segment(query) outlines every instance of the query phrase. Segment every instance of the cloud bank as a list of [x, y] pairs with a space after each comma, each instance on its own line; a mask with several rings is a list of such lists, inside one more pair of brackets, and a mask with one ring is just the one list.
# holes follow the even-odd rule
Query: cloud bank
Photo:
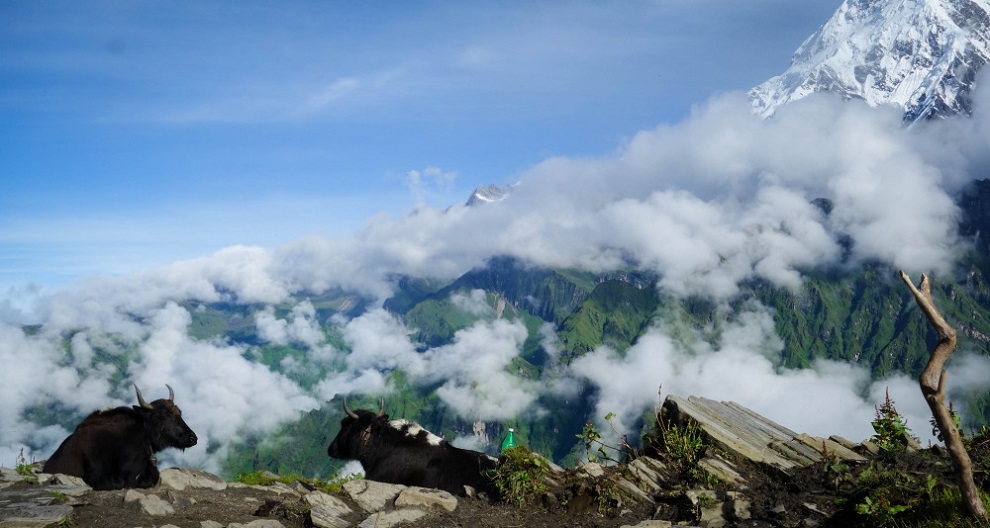
[[[450, 344], [418, 351], [407, 326], [377, 305], [351, 318], [335, 318], [347, 351], [326, 344], [313, 304], [293, 296], [339, 288], [382, 301], [392, 293], [396, 274], [452, 279], [495, 255], [512, 255], [537, 265], [606, 270], [628, 262], [658, 271], [661, 291], [673, 295], [703, 295], [721, 304], [738, 294], [740, 281], [757, 278], [797, 291], [805, 271], [816, 267], [878, 261], [912, 273], [949, 270], [965, 245], [955, 232], [959, 214], [951, 196], [982, 172], [990, 151], [989, 89], [983, 88], [974, 116], [905, 129], [899, 114], [825, 96], [810, 97], [780, 110], [772, 120], [755, 118], [743, 94], [726, 94], [697, 107], [685, 122], [639, 132], [609, 154], [595, 159], [551, 158], [523, 172], [510, 199], [477, 207], [456, 205], [442, 211], [421, 204], [402, 218], [375, 217], [349, 236], [332, 239], [315, 235], [274, 249], [234, 246], [209, 256], [121, 277], [93, 277], [38, 301], [38, 331], [20, 325], [27, 316], [10, 305], [0, 310], [0, 363], [10, 382], [1, 386], [0, 461], [9, 465], [20, 448], [41, 459], [51, 453], [67, 431], [37, 424], [29, 410], [61, 402], [65, 413], [80, 416], [95, 408], [132, 403], [131, 380], [149, 394], [171, 384], [188, 421], [202, 439], [200, 446], [174, 457], [178, 463], [215, 469], [231, 443], [250, 434], [263, 434], [338, 395], [387, 392], [386, 374], [400, 368], [416, 383], [436, 385], [438, 397], [456, 414], [467, 420], [497, 420], [539, 411], [537, 399], [589, 382], [598, 390], [597, 416], [614, 411], [621, 427], [632, 427], [638, 415], [656, 404], [656, 391], [738, 401], [792, 428], [815, 434], [843, 434], [857, 440], [869, 435], [869, 424], [887, 386], [920, 435], [928, 416], [915, 382], [899, 376], [873, 383], [864, 368], [825, 361], [808, 370], [780, 370], [775, 363], [782, 344], [773, 331], [772, 314], [758, 304], [725, 325], [720, 343], [677, 343], [662, 324], [655, 325], [623, 357], [604, 347], [554, 371], [554, 378], [522, 382], [510, 373], [527, 335], [521, 322], [488, 318], [457, 333]], [[264, 305], [254, 322], [262, 341], [303, 347], [314, 365], [335, 365], [326, 378], [306, 389], [287, 376], [306, 364], [284, 365], [286, 373], [251, 361], [246, 345], [201, 340], [189, 336], [190, 309], [212, 301]], [[985, 390], [990, 366], [984, 357], [960, 355], [954, 363], [960, 384]], [[478, 315], [492, 309], [478, 291], [451, 299], [462, 310]], [[125, 384], [114, 382], [114, 361], [125, 361]], [[541, 330], [551, 358], [555, 357], [552, 328]], [[411, 184], [436, 174], [410, 174]]]

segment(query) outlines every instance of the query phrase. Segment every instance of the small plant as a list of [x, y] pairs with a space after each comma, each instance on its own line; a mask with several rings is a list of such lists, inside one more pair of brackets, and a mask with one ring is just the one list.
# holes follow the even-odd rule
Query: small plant
[[863, 501], [856, 506], [857, 513], [867, 516], [874, 520], [877, 524], [881, 526], [890, 524], [894, 521], [894, 517], [898, 514], [909, 509], [909, 506], [889, 503], [883, 495], [875, 499], [870, 496], [866, 496]]
[[237, 476], [237, 482], [248, 485], [269, 486], [280, 480], [278, 476], [262, 470], [258, 470], [252, 472], [242, 473]]
[[605, 480], [605, 482], [596, 486], [596, 500], [597, 512], [602, 515], [607, 515], [616, 508], [617, 505], [621, 504], [620, 499], [619, 492], [611, 481]]
[[51, 492], [53, 498], [53, 502], [57, 504], [64, 504], [67, 500], [67, 496], [63, 493], [57, 490]]
[[335, 476], [327, 480], [317, 478], [309, 479], [295, 474], [285, 475], [276, 475], [266, 471], [260, 470], [238, 474], [237, 482], [248, 485], [269, 486], [278, 483], [289, 485], [300, 482], [309, 487], [316, 488], [332, 493], [341, 491], [343, 484], [361, 477], [356, 475]]
[[824, 479], [827, 481], [837, 490], [843, 482], [847, 480], [849, 476], [849, 467], [836, 455], [834, 451], [829, 451], [827, 443], [824, 439], [822, 442], [822, 455], [820, 465]]
[[312, 482], [315, 486], [329, 493], [338, 493], [343, 490], [343, 485], [350, 481], [362, 478], [361, 475], [355, 474], [350, 474], [346, 475], [335, 475], [327, 480], [313, 478]]
[[[959, 437], [965, 441], [966, 438], [961, 425], [961, 417], [953, 408], [953, 402], [950, 401], [948, 409], [953, 425], [956, 429], [959, 435]], [[932, 427], [932, 435], [936, 437], [939, 441], [944, 442], [946, 440], [934, 417], [929, 420]]]
[[897, 412], [893, 401], [890, 397], [888, 388], [884, 404], [876, 409], [876, 417], [871, 423], [875, 432], [871, 439], [878, 447], [888, 454], [895, 454], [905, 452], [909, 431], [906, 420]]
[[495, 482], [503, 501], [514, 503], [520, 506], [532, 501], [547, 488], [543, 481], [550, 471], [550, 466], [547, 460], [523, 446], [515, 446], [502, 451], [495, 477]]
[[887, 526], [894, 522], [897, 515], [912, 508], [922, 500], [921, 484], [912, 476], [902, 471], [898, 471], [890, 467], [887, 462], [881, 460], [873, 462], [859, 473], [859, 479], [860, 493], [854, 501], [856, 513], [868, 518], [871, 526]]
[[[638, 457], [638, 452], [628, 441], [625, 435], [620, 435], [612, 422], [615, 414], [611, 412], [605, 415], [605, 419], [612, 431], [619, 437], [618, 446], [613, 446], [605, 443], [602, 439], [601, 435], [590, 421], [587, 422], [582, 433], [575, 435], [584, 441], [585, 449], [589, 462], [613, 463], [617, 464]], [[592, 447], [596, 448], [597, 455], [591, 454]]]
[[695, 422], [689, 421], [682, 424], [675, 423], [658, 413], [654, 432], [649, 436], [648, 441], [656, 456], [666, 462], [681, 475], [681, 477], [691, 483], [700, 485], [706, 488], [715, 488], [719, 483], [718, 479], [698, 465], [707, 452], [708, 446], [703, 428]]
[[700, 509], [710, 509], [716, 506], [718, 502], [716, 498], [712, 495], [708, 493], [701, 493], [697, 498], [697, 502]]
[[833, 451], [829, 451], [827, 442], [823, 440], [822, 443], [822, 451], [821, 464], [822, 472], [827, 475], [834, 474], [843, 474], [847, 472], [849, 468]]
[[28, 462], [24, 454], [24, 450], [22, 446], [15, 462], [17, 464], [15, 469], [16, 473], [25, 477], [25, 483], [33, 484], [37, 482], [37, 478], [34, 473], [32, 464]]

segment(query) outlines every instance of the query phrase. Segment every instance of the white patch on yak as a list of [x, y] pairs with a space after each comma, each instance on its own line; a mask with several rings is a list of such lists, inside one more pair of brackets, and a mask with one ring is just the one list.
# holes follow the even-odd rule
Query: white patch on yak
[[418, 438], [422, 432], [422, 434], [427, 443], [433, 446], [438, 446], [442, 443], [443, 439], [436, 435], [426, 430], [416, 423], [405, 419], [396, 419], [389, 422], [390, 426], [399, 431], [403, 432], [408, 436], [415, 438]]

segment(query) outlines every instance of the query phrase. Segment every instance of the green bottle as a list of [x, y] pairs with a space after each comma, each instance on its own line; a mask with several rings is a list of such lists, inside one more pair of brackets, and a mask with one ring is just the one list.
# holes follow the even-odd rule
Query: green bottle
[[510, 427], [506, 436], [501, 445], [501, 448], [503, 451], [509, 448], [517, 446], [513, 427], [512, 429]]

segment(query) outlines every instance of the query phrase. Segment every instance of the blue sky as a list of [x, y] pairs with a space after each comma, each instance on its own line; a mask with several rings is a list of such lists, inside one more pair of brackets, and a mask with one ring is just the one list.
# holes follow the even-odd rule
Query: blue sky
[[[657, 287], [665, 296], [697, 296], [728, 304], [753, 279], [800, 292], [806, 271], [875, 261], [912, 273], [948, 273], [964, 249], [953, 195], [983, 172], [990, 149], [990, 84], [977, 82], [973, 115], [905, 128], [900, 110], [819, 93], [781, 107], [772, 120], [755, 116], [744, 91], [784, 71], [794, 50], [838, 9], [841, 0], [631, 0], [604, 2], [92, 2], [0, 1], [0, 369], [8, 374], [0, 389], [0, 462], [12, 460], [25, 445], [42, 458], [55, 449], [66, 431], [33, 423], [27, 410], [53, 401], [72, 402], [77, 413], [131, 400], [130, 388], [103, 367], [108, 334], [127, 342], [110, 353], [138, 353], [126, 375], [142, 387], [174, 386], [204, 447], [181, 454], [186, 467], [214, 468], [238, 434], [261, 434], [343, 394], [383, 394], [387, 373], [398, 368], [436, 391], [444, 403], [465, 419], [499, 419], [540, 410], [539, 396], [590, 383], [600, 394], [595, 417], [616, 411], [618, 422], [630, 423], [656, 404], [656, 389], [738, 402], [800, 431], [862, 439], [887, 385], [897, 397], [901, 412], [922, 423], [929, 413], [913, 379], [903, 376], [870, 385], [867, 369], [825, 361], [812, 370], [779, 369], [774, 357], [783, 348], [770, 310], [755, 303], [727, 324], [721, 346], [685, 337], [657, 320], [621, 358], [602, 346], [562, 371], [562, 384], [526, 383], [508, 374], [527, 337], [525, 325], [484, 317], [447, 344], [422, 352], [404, 323], [381, 307], [403, 275], [451, 280], [495, 255], [510, 255], [534, 264], [601, 272], [632, 264], [659, 273]], [[253, 361], [253, 346], [190, 336], [192, 309], [217, 301], [261, 307], [252, 321], [263, 341], [301, 347], [307, 357], [272, 369]], [[370, 300], [360, 316], [333, 319], [345, 346], [327, 344], [309, 294], [339, 289]], [[986, 391], [990, 362], [970, 356], [951, 374], [959, 385]], [[460, 206], [478, 185], [519, 183], [507, 200], [479, 207]], [[450, 300], [469, 313], [494, 313], [482, 291], [453, 293]], [[311, 389], [302, 387], [285, 374], [325, 367], [334, 372]], [[544, 347], [553, 355], [557, 334], [546, 327]], [[832, 201], [828, 215], [813, 203], [818, 197]], [[808, 401], [833, 403], [808, 413]], [[24, 323], [41, 324], [44, 332], [25, 331]]]
[[0, 292], [30, 284], [53, 286], [90, 274], [118, 274], [204, 255], [231, 245], [279, 246], [313, 233], [331, 237], [351, 231], [375, 215], [400, 216], [418, 203], [440, 208], [463, 201], [477, 185], [511, 183], [525, 170], [553, 156], [594, 157], [610, 153], [639, 131], [683, 120], [694, 106], [717, 94], [747, 89], [784, 70], [794, 49], [823, 23], [839, 5], [839, 0], [659, 0], [618, 2], [143, 2], [7, 1], [0, 8]]

